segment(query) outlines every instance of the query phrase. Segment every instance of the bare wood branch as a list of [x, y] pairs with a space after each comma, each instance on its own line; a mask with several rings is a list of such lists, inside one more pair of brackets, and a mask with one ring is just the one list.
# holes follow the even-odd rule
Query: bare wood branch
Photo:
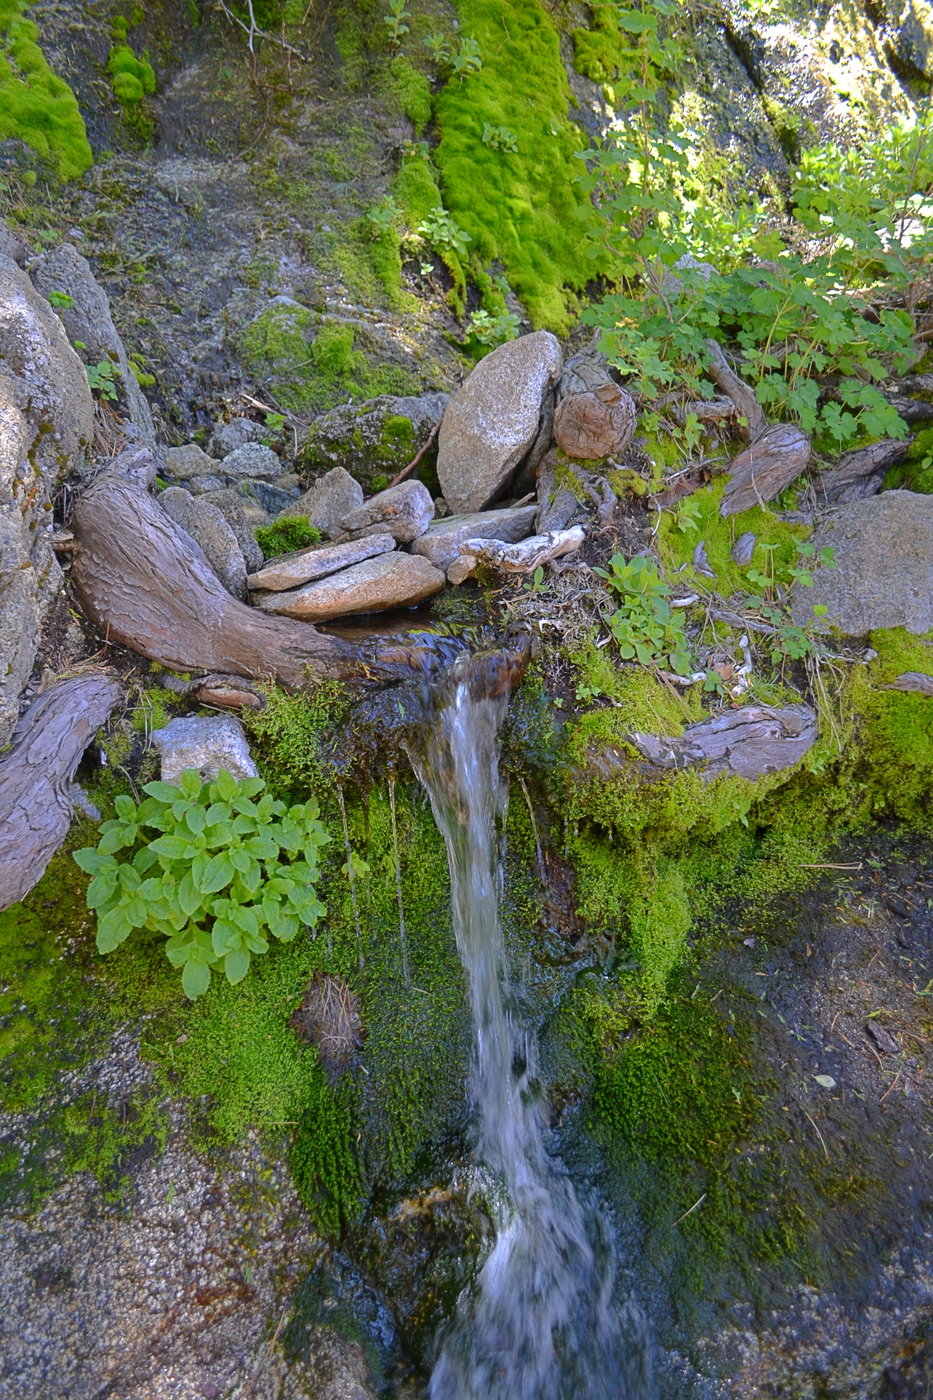
[[722, 349], [716, 341], [710, 338], [706, 342], [707, 351], [710, 358], [710, 374], [716, 384], [734, 403], [739, 413], [747, 421], [749, 442], [752, 442], [766, 430], [767, 422], [764, 412], [751, 387], [738, 377], [730, 366]]

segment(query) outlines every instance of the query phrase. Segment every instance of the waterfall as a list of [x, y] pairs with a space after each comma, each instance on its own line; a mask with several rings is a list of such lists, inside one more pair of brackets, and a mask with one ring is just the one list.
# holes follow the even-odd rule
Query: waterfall
[[608, 1230], [595, 1203], [579, 1196], [560, 1161], [548, 1152], [547, 1106], [536, 1088], [536, 1045], [510, 1016], [504, 945], [498, 914], [497, 810], [504, 796], [498, 773], [498, 732], [508, 704], [507, 690], [495, 695], [465, 673], [439, 709], [423, 749], [411, 756], [446, 842], [450, 868], [453, 920], [459, 953], [467, 975], [474, 1028], [474, 1049], [470, 1086], [477, 1119], [477, 1156], [498, 1183], [496, 1240], [472, 1288], [465, 1291], [441, 1340], [429, 1390], [431, 1400], [649, 1400], [653, 1393], [645, 1322], [634, 1305], [621, 1306], [616, 1297], [616, 1268]]

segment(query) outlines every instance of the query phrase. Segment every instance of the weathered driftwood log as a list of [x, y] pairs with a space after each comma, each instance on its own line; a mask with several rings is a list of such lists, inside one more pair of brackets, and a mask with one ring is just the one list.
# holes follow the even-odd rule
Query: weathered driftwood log
[[721, 516], [731, 516], [774, 498], [805, 469], [810, 456], [810, 442], [800, 428], [789, 424], [774, 424], [756, 437], [732, 462], [730, 468], [731, 477], [724, 490], [720, 510]]
[[767, 422], [764, 412], [751, 387], [739, 378], [730, 366], [722, 349], [714, 339], [707, 339], [706, 346], [710, 361], [709, 368], [710, 376], [719, 389], [734, 403], [741, 417], [746, 420], [748, 441], [753, 442], [766, 430]]
[[12, 737], [11, 748], [0, 762], [0, 910], [23, 898], [39, 879], [70, 828], [73, 803], [71, 781], [86, 747], [122, 697], [122, 687], [116, 679], [101, 672], [91, 672], [58, 682], [39, 696], [20, 720]]
[[666, 769], [699, 768], [705, 781], [726, 773], [753, 779], [791, 766], [805, 754], [817, 737], [816, 714], [805, 704], [780, 708], [760, 706], [744, 706], [687, 728], [682, 737], [665, 737], [633, 732], [629, 740], [653, 766]]
[[530, 537], [518, 543], [511, 544], [496, 540], [470, 539], [460, 544], [460, 554], [448, 570], [447, 577], [452, 584], [461, 583], [474, 572], [478, 564], [484, 564], [507, 573], [530, 573], [543, 564], [572, 552], [581, 546], [585, 538], [585, 530], [581, 525], [568, 529]]
[[106, 640], [124, 645], [172, 669], [213, 671], [248, 677], [273, 677], [289, 688], [300, 688], [311, 676], [393, 678], [409, 673], [420, 664], [417, 653], [403, 644], [354, 643], [320, 633], [307, 623], [271, 616], [238, 602], [223, 588], [200, 549], [143, 488], [115, 473], [104, 473], [88, 488], [76, 505], [72, 522], [78, 550], [72, 576], [82, 609]]
[[900, 441], [884, 439], [868, 446], [843, 455], [835, 468], [820, 474], [816, 481], [816, 490], [826, 503], [836, 505], [867, 498], [877, 493], [882, 483], [885, 472], [890, 466], [904, 460], [907, 454], [910, 439]]

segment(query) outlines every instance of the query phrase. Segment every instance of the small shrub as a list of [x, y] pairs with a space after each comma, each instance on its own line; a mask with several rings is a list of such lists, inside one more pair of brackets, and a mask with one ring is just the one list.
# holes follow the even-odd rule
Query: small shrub
[[330, 838], [319, 821], [316, 800], [288, 807], [265, 792], [261, 778], [238, 780], [222, 769], [215, 782], [203, 783], [196, 770], [188, 769], [176, 785], [156, 781], [145, 786], [146, 799], [138, 806], [127, 794], [116, 797], [116, 817], [101, 824], [99, 846], [75, 851], [75, 862], [93, 877], [87, 890], [87, 906], [98, 913], [97, 946], [100, 953], [110, 953], [140, 928], [166, 936], [166, 954], [173, 966], [182, 969], [182, 987], [190, 1000], [208, 991], [212, 970], [222, 969], [232, 985], [246, 977], [253, 956], [268, 952], [270, 937], [289, 943], [303, 927], [313, 928], [325, 911], [315, 892], [319, 850]]

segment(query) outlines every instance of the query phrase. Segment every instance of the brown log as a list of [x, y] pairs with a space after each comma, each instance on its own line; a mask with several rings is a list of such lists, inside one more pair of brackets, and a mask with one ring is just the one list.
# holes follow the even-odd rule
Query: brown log
[[197, 544], [161, 508], [145, 489], [114, 471], [99, 476], [78, 500], [72, 521], [77, 547], [73, 578], [80, 605], [106, 641], [119, 643], [173, 670], [201, 670], [257, 678], [275, 678], [288, 688], [300, 688], [314, 677], [393, 679], [408, 675], [422, 663], [416, 651], [403, 643], [353, 642], [320, 633], [307, 623], [271, 616], [238, 602], [223, 588]]
[[753, 443], [767, 428], [766, 417], [751, 387], [739, 378], [731, 368], [722, 349], [714, 339], [707, 339], [706, 346], [710, 361], [709, 372], [716, 386], [731, 399], [739, 413], [746, 420], [748, 440]]
[[843, 455], [833, 469], [822, 472], [816, 480], [816, 488], [826, 504], [838, 505], [867, 498], [877, 493], [882, 484], [885, 472], [890, 466], [905, 460], [912, 439], [899, 440], [883, 439], [868, 446]]
[[37, 698], [16, 726], [8, 753], [0, 760], [0, 910], [20, 900], [37, 883], [70, 828], [73, 807], [71, 781], [86, 747], [122, 697], [122, 687], [114, 677], [95, 671], [57, 682]]
[[720, 508], [721, 516], [733, 515], [775, 498], [804, 470], [809, 459], [810, 445], [808, 438], [797, 426], [777, 423], [766, 429], [732, 461], [730, 468], [731, 477], [725, 488]]

